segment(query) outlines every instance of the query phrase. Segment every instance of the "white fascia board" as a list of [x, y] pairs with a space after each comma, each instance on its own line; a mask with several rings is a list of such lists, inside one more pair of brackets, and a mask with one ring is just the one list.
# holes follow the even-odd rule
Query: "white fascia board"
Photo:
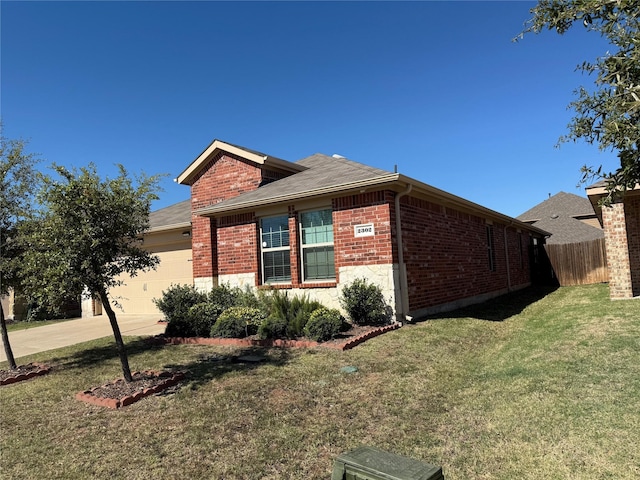
[[268, 156], [261, 156], [232, 145], [226, 143], [216, 139], [176, 178], [177, 182], [181, 184], [188, 184], [188, 180], [190, 180], [204, 163], [218, 150], [222, 150], [231, 154], [239, 156], [258, 164], [263, 165]]
[[145, 234], [152, 233], [174, 230], [191, 229], [192, 225], [191, 222], [184, 222], [175, 224], [156, 226], [158, 227], [153, 227], [146, 231]]

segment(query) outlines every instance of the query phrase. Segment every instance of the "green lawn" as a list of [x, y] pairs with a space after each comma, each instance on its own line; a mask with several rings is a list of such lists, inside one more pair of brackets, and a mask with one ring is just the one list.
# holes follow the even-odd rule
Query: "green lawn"
[[69, 319], [40, 320], [34, 321], [22, 321], [7, 323], [7, 331], [9, 332], [29, 329], [38, 327], [43, 326], [50, 325], [67, 321], [72, 320], [71, 318]]
[[[75, 393], [122, 376], [113, 343], [103, 340], [20, 359], [19, 363], [38, 360], [55, 367], [52, 374], [0, 389], [0, 470], [2, 478], [49, 479], [65, 478], [280, 479], [329, 479], [334, 457], [363, 443], [442, 466], [446, 479], [640, 479], [640, 300], [610, 302], [606, 285], [561, 288], [543, 298], [530, 290], [393, 331], [346, 352], [328, 350], [261, 350], [269, 361], [252, 367], [226, 360], [241, 350], [206, 346], [171, 346], [150, 348], [135, 338], [128, 338], [131, 368], [138, 370], [177, 367], [190, 371], [188, 383], [176, 394], [150, 397], [116, 412], [73, 400]], [[357, 366], [357, 374], [340, 373], [343, 366]]]

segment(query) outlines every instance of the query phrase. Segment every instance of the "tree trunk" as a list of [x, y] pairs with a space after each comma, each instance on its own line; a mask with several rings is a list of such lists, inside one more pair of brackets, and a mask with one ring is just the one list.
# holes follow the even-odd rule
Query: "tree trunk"
[[5, 318], [4, 311], [0, 302], [0, 326], [4, 348], [7, 360], [9, 364], [9, 368], [13, 370], [17, 369], [17, 365], [10, 345]]
[[102, 288], [98, 293], [100, 299], [109, 319], [113, 332], [122, 367], [124, 377], [127, 382], [132, 382], [133, 380], [128, 361], [128, 358], [115, 313], [110, 304], [106, 291]]

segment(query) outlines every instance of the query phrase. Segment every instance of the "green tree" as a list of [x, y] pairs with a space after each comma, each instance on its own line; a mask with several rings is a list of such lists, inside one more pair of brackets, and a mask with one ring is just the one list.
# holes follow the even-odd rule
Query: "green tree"
[[151, 201], [157, 199], [159, 176], [140, 175], [133, 182], [121, 164], [117, 178], [103, 180], [98, 176], [95, 165], [91, 164], [85, 168], [69, 170], [57, 165], [52, 166], [61, 178], [43, 177], [43, 187], [38, 197], [41, 208], [38, 216], [28, 224], [25, 235], [31, 241], [25, 257], [25, 288], [31, 298], [44, 304], [56, 304], [67, 295], [75, 296], [82, 292], [95, 295], [100, 299], [111, 324], [125, 380], [132, 381], [127, 355], [109, 293], [111, 288], [123, 283], [121, 274], [135, 275], [140, 271], [154, 269], [160, 260], [141, 247], [142, 234], [149, 228], [149, 214]]
[[[15, 291], [21, 282], [22, 250], [18, 231], [21, 225], [29, 215], [37, 185], [37, 177], [35, 167], [37, 160], [33, 154], [28, 154], [24, 152], [25, 142], [20, 140], [11, 140], [4, 137], [0, 125], [0, 295], [8, 295], [11, 289]], [[9, 341], [5, 318], [5, 313], [0, 303], [0, 328], [4, 348], [10, 369], [16, 369], [17, 365]]]
[[636, 0], [539, 0], [537, 5], [530, 11], [533, 16], [525, 24], [525, 29], [518, 38], [529, 32], [538, 33], [546, 29], [563, 34], [576, 24], [590, 31], [598, 33], [610, 43], [612, 49], [591, 61], [586, 61], [577, 68], [588, 74], [595, 74], [595, 89], [580, 87], [576, 92], [577, 98], [569, 104], [576, 114], [568, 126], [568, 134], [560, 138], [560, 142], [583, 140], [589, 143], [598, 145], [600, 149], [617, 152], [621, 165], [613, 172], [604, 172], [601, 167], [583, 166], [581, 184], [599, 178], [605, 180], [608, 193], [604, 200], [606, 204], [611, 203], [628, 189], [634, 189], [640, 180], [640, 1]]

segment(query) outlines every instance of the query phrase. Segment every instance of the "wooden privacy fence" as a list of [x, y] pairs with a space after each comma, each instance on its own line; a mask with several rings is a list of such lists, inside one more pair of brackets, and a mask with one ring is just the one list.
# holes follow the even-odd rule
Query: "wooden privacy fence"
[[544, 246], [556, 276], [561, 286], [582, 285], [608, 282], [608, 272], [606, 258], [604, 238], [596, 240], [566, 244], [549, 244]]

